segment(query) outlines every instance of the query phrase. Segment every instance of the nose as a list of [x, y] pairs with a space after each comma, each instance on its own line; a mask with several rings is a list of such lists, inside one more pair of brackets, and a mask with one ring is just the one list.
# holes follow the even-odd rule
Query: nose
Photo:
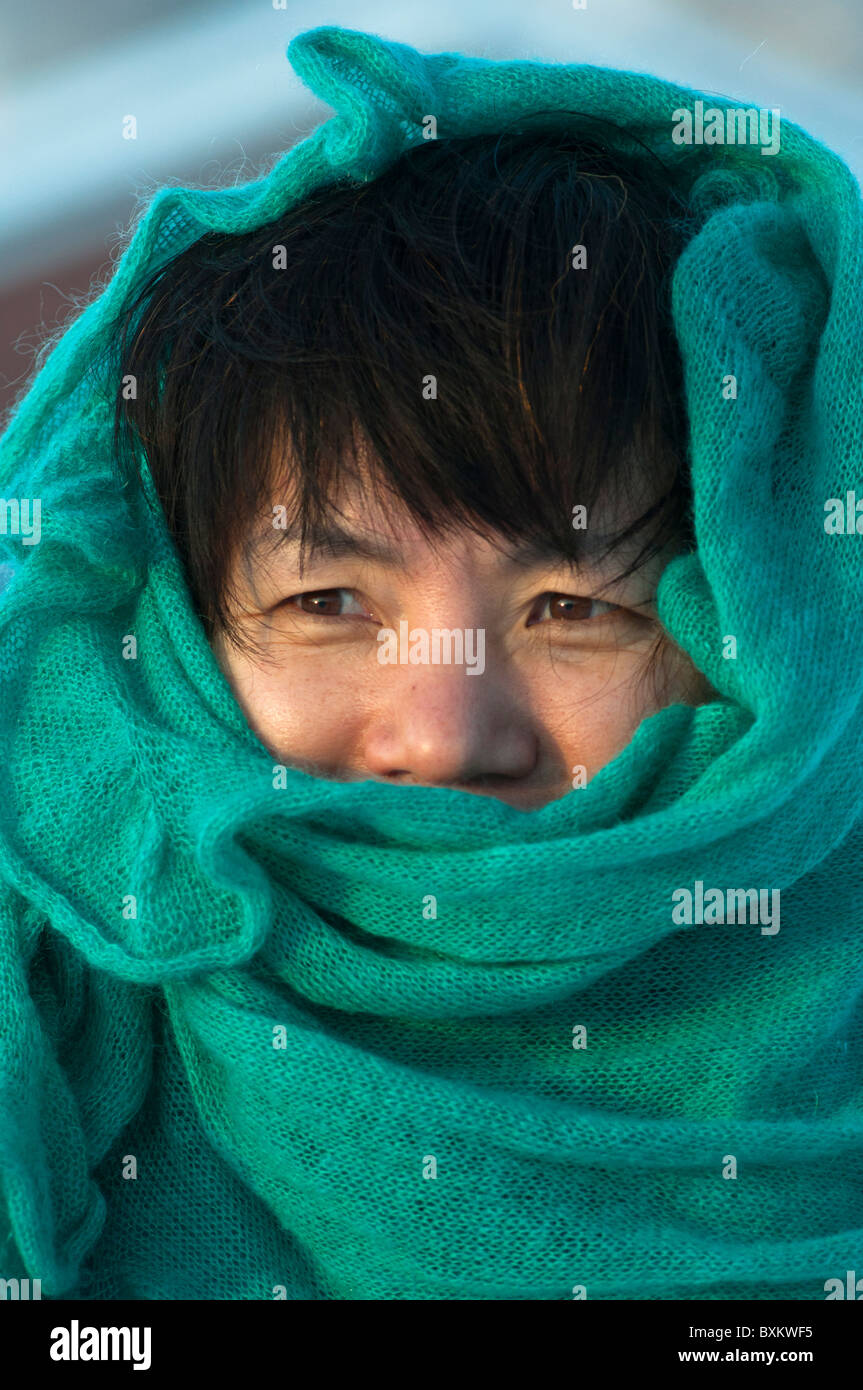
[[521, 707], [517, 694], [496, 676], [490, 665], [480, 674], [470, 675], [464, 665], [427, 665], [416, 667], [384, 667], [382, 675], [389, 687], [375, 717], [366, 730], [364, 760], [371, 776], [425, 785], [476, 788], [487, 781], [517, 782], [530, 777], [536, 770], [539, 754], [539, 735], [528, 710]]

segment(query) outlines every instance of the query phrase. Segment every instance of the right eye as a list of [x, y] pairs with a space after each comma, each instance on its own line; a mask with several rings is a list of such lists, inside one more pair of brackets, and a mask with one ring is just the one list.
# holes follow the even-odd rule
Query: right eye
[[[279, 606], [293, 608], [297, 611], [312, 617], [327, 618], [350, 618], [358, 616], [366, 618], [370, 616], [355, 597], [352, 589], [334, 588], [317, 591], [309, 591], [288, 597]], [[345, 612], [342, 598], [343, 594], [351, 596], [350, 601], [356, 605], [354, 612]]]

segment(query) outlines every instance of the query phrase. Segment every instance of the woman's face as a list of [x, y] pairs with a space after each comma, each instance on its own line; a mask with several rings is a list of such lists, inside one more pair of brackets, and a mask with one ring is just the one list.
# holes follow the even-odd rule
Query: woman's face
[[[623, 547], [604, 561], [575, 568], [560, 555], [502, 550], [465, 529], [431, 544], [400, 509], [369, 504], [368, 496], [346, 493], [340, 501], [328, 543], [307, 557], [303, 575], [298, 571], [299, 543], [288, 529], [274, 534], [272, 514], [231, 576], [243, 633], [259, 645], [261, 656], [247, 656], [219, 634], [213, 650], [254, 733], [277, 761], [324, 777], [450, 787], [499, 798], [520, 809], [538, 808], [589, 779], [624, 748], [643, 719], [670, 702], [703, 703], [711, 690], [686, 656], [667, 641], [651, 670], [649, 660], [661, 631], [654, 601], [659, 577], [671, 554], [654, 559], [622, 581], [615, 578], [632, 557]], [[595, 513], [585, 534], [588, 540], [620, 524], [620, 516]]]

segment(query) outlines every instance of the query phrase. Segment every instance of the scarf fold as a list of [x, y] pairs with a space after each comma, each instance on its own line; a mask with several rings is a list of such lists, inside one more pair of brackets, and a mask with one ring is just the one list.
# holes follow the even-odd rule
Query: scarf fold
[[[862, 1259], [863, 1210], [863, 213], [858, 185], [838, 157], [784, 119], [777, 154], [753, 144], [674, 144], [678, 113], [718, 99], [649, 76], [589, 66], [428, 55], [366, 33], [326, 26], [298, 35], [288, 49], [293, 68], [336, 113], [251, 184], [215, 191], [165, 187], [152, 198], [108, 284], [57, 341], [0, 440], [1, 499], [40, 499], [41, 540], [0, 534], [0, 560], [11, 568], [0, 611], [0, 1277], [40, 1277], [46, 1298], [567, 1299], [818, 1299]], [[170, 535], [140, 498], [120, 494], [110, 472], [114, 383], [98, 369], [112, 314], [136, 282], [208, 231], [251, 231], [335, 177], [375, 178], [437, 118], [437, 138], [484, 133], [540, 111], [547, 126], [589, 131], [599, 115], [614, 149], [658, 154], [693, 213], [694, 231], [674, 270], [672, 297], [689, 410], [697, 553], [672, 561], [659, 584], [659, 617], [720, 694], [709, 706], [672, 705], [642, 722], [630, 744], [586, 786], [531, 814], [489, 798], [443, 789], [325, 781], [290, 769], [281, 778], [238, 707], [197, 620]], [[717, 915], [719, 897], [755, 889], [761, 916]]]

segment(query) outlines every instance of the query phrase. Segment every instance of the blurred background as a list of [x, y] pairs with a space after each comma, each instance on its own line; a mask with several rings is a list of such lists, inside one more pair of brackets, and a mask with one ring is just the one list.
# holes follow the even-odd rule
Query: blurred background
[[[253, 177], [330, 113], [296, 78], [284, 54], [293, 35], [323, 23], [368, 30], [429, 52], [446, 50], [493, 58], [532, 58], [637, 69], [762, 107], [775, 107], [842, 155], [860, 180], [863, 159], [863, 0], [633, 0], [589, 0], [581, 10], [570, 0], [294, 0], [76, 0], [71, 6], [45, 0], [0, 0], [0, 145], [4, 169], [0, 206], [0, 411], [6, 412], [31, 372], [35, 347], [74, 311], [95, 277], [107, 278], [137, 203], [165, 183], [214, 187]], [[137, 120], [137, 139], [123, 139], [123, 119], [131, 113]]]

